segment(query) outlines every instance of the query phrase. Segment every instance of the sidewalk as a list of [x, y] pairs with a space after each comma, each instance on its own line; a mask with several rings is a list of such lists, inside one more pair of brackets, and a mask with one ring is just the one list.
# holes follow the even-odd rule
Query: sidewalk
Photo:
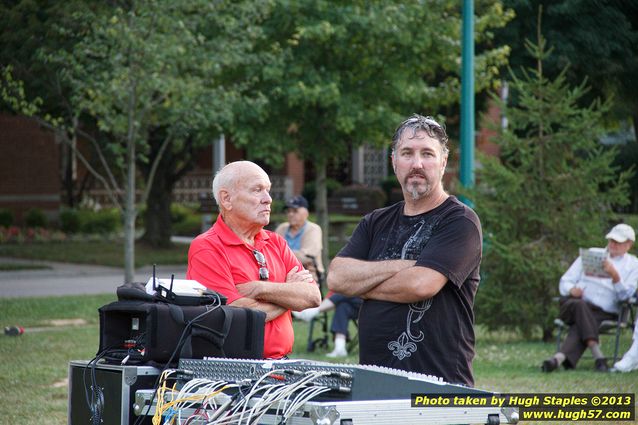
[[[27, 260], [5, 257], [0, 257], [0, 263], [45, 265], [51, 268], [45, 269], [6, 271], [0, 271], [0, 298], [52, 296], [115, 293], [116, 288], [124, 283], [124, 269], [112, 267]], [[186, 270], [186, 265], [156, 266], [157, 277], [169, 277], [174, 274], [176, 278], [185, 278]], [[146, 282], [152, 275], [152, 266], [146, 266], [135, 271], [135, 281]]]

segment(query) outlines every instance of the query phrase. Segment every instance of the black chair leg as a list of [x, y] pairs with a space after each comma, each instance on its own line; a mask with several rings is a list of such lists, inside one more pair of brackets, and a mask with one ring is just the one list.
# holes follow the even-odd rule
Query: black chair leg
[[307, 341], [307, 352], [313, 352], [315, 348], [315, 343], [313, 339], [313, 332], [315, 321], [315, 319], [312, 319], [309, 324], [308, 338]]
[[622, 330], [622, 322], [619, 320], [617, 324], [615, 336], [615, 343], [613, 360], [610, 366], [611, 367], [615, 364], [618, 358], [619, 350], [619, 346], [620, 338]]
[[[328, 320], [328, 316], [326, 312], [325, 312], [309, 321], [309, 328], [307, 344], [307, 352], [313, 352], [318, 346], [324, 348], [328, 347], [328, 328], [327, 324]], [[322, 322], [318, 324], [321, 326], [322, 335], [316, 339], [314, 336], [314, 331], [316, 322]]]

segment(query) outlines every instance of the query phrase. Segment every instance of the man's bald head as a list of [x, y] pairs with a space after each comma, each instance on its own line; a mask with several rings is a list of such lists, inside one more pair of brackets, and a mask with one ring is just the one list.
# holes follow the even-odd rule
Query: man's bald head
[[249, 174], [262, 174], [267, 176], [267, 173], [258, 165], [250, 161], [235, 161], [226, 165], [216, 173], [212, 185], [212, 189], [213, 195], [218, 206], [221, 206], [219, 194], [222, 189], [232, 191], [236, 188], [238, 183]]

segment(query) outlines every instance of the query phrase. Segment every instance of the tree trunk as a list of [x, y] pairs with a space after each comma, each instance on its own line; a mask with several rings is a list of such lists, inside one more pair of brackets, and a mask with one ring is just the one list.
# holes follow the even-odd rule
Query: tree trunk
[[325, 161], [319, 161], [315, 164], [316, 170], [315, 178], [316, 190], [315, 206], [317, 215], [317, 220], [319, 225], [322, 229], [323, 244], [322, 261], [327, 272], [329, 261], [329, 219], [327, 205], [326, 171], [327, 167]]
[[[146, 204], [144, 241], [154, 247], [162, 248], [171, 246], [172, 226], [170, 209], [172, 201], [172, 195], [176, 182], [194, 168], [194, 151], [195, 147], [192, 139], [186, 139], [176, 146], [172, 146], [167, 149], [163, 149], [166, 138], [166, 133], [163, 128], [155, 128], [148, 133], [147, 140], [151, 148], [148, 157], [148, 161], [137, 163], [147, 183], [150, 187]], [[152, 176], [152, 163], [159, 160]]]
[[77, 204], [75, 194], [75, 187], [76, 183], [75, 178], [75, 166], [74, 168], [75, 154], [73, 149], [76, 145], [76, 135], [69, 141], [67, 133], [63, 130], [57, 130], [55, 133], [55, 138], [58, 139], [67, 138], [67, 140], [59, 140], [61, 160], [61, 170], [62, 184], [64, 196], [63, 203], [70, 208], [74, 208]]
[[144, 241], [154, 247], [162, 248], [171, 246], [171, 237], [172, 233], [171, 224], [171, 196], [173, 189], [173, 182], [169, 169], [162, 164], [158, 167], [150, 190], [148, 199], [146, 203], [145, 222], [145, 232], [143, 238]]
[[135, 224], [136, 212], [135, 199], [136, 195], [135, 172], [136, 168], [135, 163], [135, 141], [129, 139], [127, 143], [127, 172], [126, 199], [124, 211], [124, 233], [125, 241], [124, 246], [125, 270], [124, 283], [133, 282], [134, 278], [135, 257]]
[[128, 120], [128, 130], [126, 140], [127, 149], [126, 158], [126, 164], [127, 178], [125, 192], [124, 223], [124, 245], [125, 271], [124, 282], [126, 283], [134, 281], [135, 253], [135, 220], [137, 212], [135, 203], [136, 197], [136, 144], [135, 118], [134, 114], [136, 102], [136, 84], [133, 80], [129, 97]]

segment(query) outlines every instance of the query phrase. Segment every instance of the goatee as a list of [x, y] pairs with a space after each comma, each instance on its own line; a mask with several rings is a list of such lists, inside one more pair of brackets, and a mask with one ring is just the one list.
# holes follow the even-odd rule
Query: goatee
[[414, 184], [409, 187], [408, 191], [412, 198], [412, 200], [416, 201], [427, 196], [432, 193], [433, 189], [432, 185], [428, 183], [426, 183], [424, 189], [421, 191], [419, 191], [418, 185]]

